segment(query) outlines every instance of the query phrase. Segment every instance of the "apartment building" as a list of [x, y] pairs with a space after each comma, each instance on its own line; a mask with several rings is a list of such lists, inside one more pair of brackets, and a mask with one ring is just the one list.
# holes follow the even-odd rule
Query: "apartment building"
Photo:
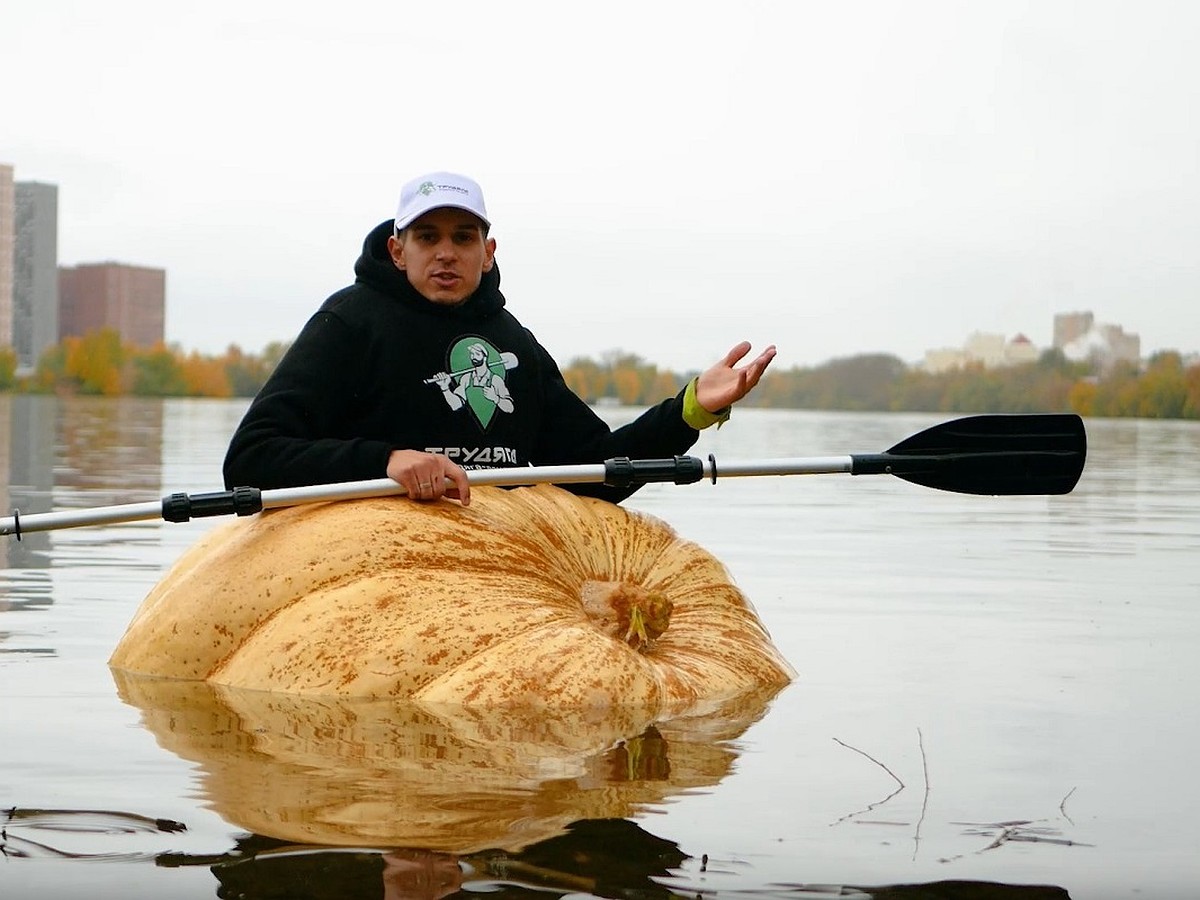
[[16, 182], [14, 194], [14, 235], [11, 345], [16, 353], [18, 371], [33, 369], [44, 351], [59, 341], [58, 239], [58, 189], [56, 185], [36, 182]]
[[15, 190], [13, 169], [11, 165], [0, 164], [0, 347], [12, 347], [14, 241], [15, 239], [14, 196]]
[[165, 339], [165, 270], [110, 262], [104, 262], [59, 268], [59, 312], [58, 325], [60, 338], [71, 336], [81, 337], [93, 331], [108, 328], [116, 330], [124, 341], [139, 347], [152, 347]]

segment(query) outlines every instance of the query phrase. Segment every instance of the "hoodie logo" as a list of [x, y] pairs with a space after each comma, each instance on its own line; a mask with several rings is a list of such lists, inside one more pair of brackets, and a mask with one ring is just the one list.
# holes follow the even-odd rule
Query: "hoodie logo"
[[451, 410], [468, 409], [485, 432], [497, 410], [506, 413], [514, 412], [514, 403], [506, 385], [505, 372], [518, 366], [518, 360], [514, 353], [499, 351], [482, 337], [470, 336], [458, 340], [450, 349], [448, 356], [449, 370], [425, 379], [424, 383], [437, 385]]

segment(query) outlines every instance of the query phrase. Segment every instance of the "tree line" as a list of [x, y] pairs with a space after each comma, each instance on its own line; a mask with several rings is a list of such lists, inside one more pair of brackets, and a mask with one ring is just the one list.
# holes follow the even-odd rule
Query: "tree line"
[[[866, 354], [834, 359], [816, 366], [769, 369], [758, 386], [740, 405], [756, 407], [861, 411], [916, 411], [972, 413], [1074, 412], [1087, 417], [1118, 417], [1200, 419], [1200, 363], [1185, 364], [1181, 354], [1172, 350], [1156, 353], [1141, 367], [1128, 362], [1102, 368], [1095, 361], [1071, 362], [1057, 348], [1044, 351], [1035, 363], [990, 369], [978, 364], [939, 373], [925, 372], [889, 354]], [[580, 357], [562, 369], [570, 388], [591, 404], [609, 397], [624, 405], [649, 405], [677, 391], [696, 374], [664, 371], [632, 354], [610, 353], [598, 361]]]
[[67, 337], [43, 352], [33, 372], [18, 375], [15, 353], [9, 348], [0, 348], [0, 390], [33, 393], [56, 393], [107, 396], [184, 397], [251, 397], [260, 389], [288, 346], [280, 341], [270, 344], [259, 354], [246, 353], [236, 345], [230, 345], [222, 355], [211, 355], [160, 344], [150, 348], [141, 348], [122, 342], [116, 329], [105, 328], [80, 337]]
[[[1030, 364], [1000, 368], [975, 365], [940, 373], [924, 372], [889, 354], [865, 354], [835, 359], [812, 367], [770, 368], [743, 406], [860, 411], [918, 411], [972, 413], [1073, 412], [1090, 417], [1200, 419], [1200, 366], [1169, 350], [1156, 353], [1140, 367], [1127, 362], [1101, 369], [1093, 362], [1070, 362], [1058, 349], [1050, 349]], [[115, 330], [105, 329], [80, 337], [68, 337], [45, 351], [32, 373], [18, 375], [14, 352], [0, 347], [0, 391], [163, 397], [253, 397], [287, 349], [287, 343], [275, 342], [256, 355], [231, 344], [222, 355], [208, 355], [164, 345], [146, 349], [124, 344]], [[675, 373], [628, 353], [613, 350], [596, 359], [579, 356], [561, 369], [567, 384], [586, 402], [646, 406], [678, 392], [697, 372]]]

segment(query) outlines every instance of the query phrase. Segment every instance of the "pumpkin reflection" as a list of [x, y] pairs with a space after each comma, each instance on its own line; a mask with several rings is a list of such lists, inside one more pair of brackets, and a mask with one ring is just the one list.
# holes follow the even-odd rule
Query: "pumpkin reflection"
[[738, 753], [734, 741], [763, 713], [776, 689], [770, 688], [695, 708], [689, 714], [656, 722], [653, 711], [624, 706], [603, 710], [554, 710], [513, 706], [489, 708], [395, 700], [313, 697], [246, 690], [199, 682], [137, 676], [114, 671], [121, 698], [141, 711], [143, 722], [165, 749], [200, 765], [206, 803], [230, 823], [255, 833], [291, 842], [345, 846], [414, 847], [460, 854], [489, 849], [517, 850], [557, 834], [578, 819], [631, 817], [688, 790], [710, 788], [727, 776]]
[[760, 687], [785, 685], [794, 674], [720, 561], [655, 518], [546, 485], [510, 490], [480, 487], [468, 508], [450, 501], [422, 504], [396, 497], [299, 506], [228, 522], [191, 548], [146, 598], [110, 660], [114, 669], [294, 694], [405, 698], [466, 705], [518, 704], [573, 709], [630, 704], [672, 717], [700, 700], [735, 696]]

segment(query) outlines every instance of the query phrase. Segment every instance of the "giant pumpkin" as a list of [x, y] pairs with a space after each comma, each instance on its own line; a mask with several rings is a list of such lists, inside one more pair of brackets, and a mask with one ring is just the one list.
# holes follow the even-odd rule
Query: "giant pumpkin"
[[720, 561], [652, 516], [543, 485], [509, 490], [480, 486], [468, 508], [452, 501], [421, 503], [393, 497], [304, 505], [264, 513], [220, 525], [185, 553], [143, 602], [109, 662], [117, 670], [293, 694], [410, 699], [430, 703], [588, 708], [628, 704], [659, 714], [676, 714], [697, 702], [787, 683], [794, 674]]

